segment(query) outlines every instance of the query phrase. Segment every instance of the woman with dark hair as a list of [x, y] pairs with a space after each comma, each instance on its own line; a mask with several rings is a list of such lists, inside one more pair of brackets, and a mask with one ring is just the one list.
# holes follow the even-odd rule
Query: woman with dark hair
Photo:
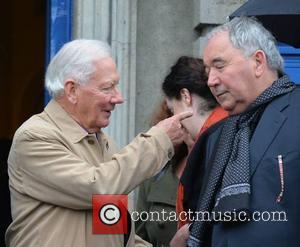
[[186, 129], [195, 141], [199, 135], [199, 131], [203, 132], [208, 126], [207, 122], [205, 125], [206, 120], [217, 112], [223, 116], [224, 112], [218, 105], [207, 84], [207, 77], [202, 60], [200, 59], [185, 56], [179, 58], [175, 65], [171, 69], [171, 71], [162, 84], [162, 89], [166, 97], [167, 104], [170, 110], [175, 114], [186, 109], [193, 111], [194, 115], [189, 120], [191, 121], [184, 120], [183, 124]]
[[[192, 117], [183, 121], [182, 124], [195, 142], [205, 130], [215, 123], [228, 116], [228, 113], [221, 108], [207, 86], [207, 77], [202, 59], [184, 56], [178, 59], [174, 66], [172, 66], [171, 71], [162, 84], [162, 89], [166, 97], [167, 104], [170, 110], [175, 114], [188, 110], [192, 111], [194, 113]], [[183, 184], [179, 183], [177, 194], [176, 211], [179, 216], [184, 210], [183, 206], [184, 190]], [[187, 221], [183, 217], [179, 217], [178, 228], [182, 227]]]
[[[162, 89], [165, 95], [167, 107], [163, 105], [159, 108], [174, 114], [188, 110], [193, 112], [193, 116], [182, 121], [183, 126], [187, 132], [186, 144], [179, 147], [175, 151], [175, 156], [166, 167], [157, 175], [144, 183], [140, 188], [137, 208], [139, 212], [143, 211], [160, 213], [163, 209], [168, 216], [173, 209], [175, 215], [175, 205], [177, 213], [184, 212], [182, 201], [184, 193], [184, 187], [178, 182], [181, 176], [185, 167], [186, 157], [192, 147], [194, 142], [200, 135], [204, 131], [213, 124], [227, 116], [227, 112], [220, 108], [207, 85], [207, 78], [202, 59], [184, 56], [179, 58], [175, 64], [171, 67], [171, 71], [166, 77], [162, 85]], [[180, 227], [187, 222], [179, 216], [179, 222], [173, 221], [158, 221], [154, 219], [154, 221], [138, 222], [137, 232], [141, 237], [150, 242], [155, 246], [168, 246], [176, 231], [177, 223]], [[176, 202], [177, 188], [179, 188], [177, 198]]]

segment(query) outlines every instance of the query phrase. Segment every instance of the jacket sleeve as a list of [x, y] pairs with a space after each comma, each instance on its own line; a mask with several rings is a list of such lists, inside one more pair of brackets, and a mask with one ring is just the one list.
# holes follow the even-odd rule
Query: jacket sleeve
[[47, 203], [74, 209], [88, 209], [92, 208], [92, 194], [127, 194], [145, 179], [152, 176], [160, 170], [167, 162], [172, 157], [174, 152], [171, 141], [165, 133], [157, 127], [153, 127], [148, 132], [139, 135], [128, 145], [119, 152], [114, 155], [110, 161], [99, 164], [89, 164], [81, 157], [77, 155], [59, 141], [59, 139], [47, 134], [50, 132], [40, 133], [35, 133], [31, 131], [24, 131], [18, 134], [15, 138], [8, 161], [11, 186], [18, 191], [36, 199]]

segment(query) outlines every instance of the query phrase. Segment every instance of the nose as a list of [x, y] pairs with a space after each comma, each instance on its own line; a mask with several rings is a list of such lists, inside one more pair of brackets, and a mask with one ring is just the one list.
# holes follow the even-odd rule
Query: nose
[[217, 72], [213, 69], [215, 68], [211, 68], [208, 74], [208, 81], [207, 83], [209, 87], [214, 87], [218, 85], [219, 83], [219, 79], [217, 75]]
[[115, 93], [112, 95], [111, 102], [111, 103], [116, 104], [122, 104], [124, 101], [124, 99], [118, 87], [115, 87], [115, 91], [114, 89]]

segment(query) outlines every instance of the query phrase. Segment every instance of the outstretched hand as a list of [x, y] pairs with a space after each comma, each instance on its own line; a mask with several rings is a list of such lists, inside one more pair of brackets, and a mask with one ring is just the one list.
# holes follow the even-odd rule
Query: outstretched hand
[[159, 122], [156, 126], [160, 128], [164, 131], [166, 132], [173, 144], [175, 146], [183, 142], [184, 139], [186, 134], [187, 134], [185, 129], [182, 126], [181, 121], [192, 116], [193, 114], [192, 112], [188, 111], [187, 111], [175, 115], [171, 117], [166, 119]]

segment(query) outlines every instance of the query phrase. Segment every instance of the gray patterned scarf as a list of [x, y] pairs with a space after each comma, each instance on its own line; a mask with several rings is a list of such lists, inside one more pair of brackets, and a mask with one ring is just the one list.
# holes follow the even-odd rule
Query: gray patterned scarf
[[[250, 143], [252, 135], [265, 108], [268, 103], [278, 96], [290, 92], [295, 88], [295, 84], [289, 81], [288, 76], [284, 76], [277, 80], [268, 88], [248, 107], [246, 111], [238, 115], [235, 115], [227, 119], [221, 131], [220, 138], [207, 184], [204, 193], [199, 197], [197, 211], [200, 212], [218, 213], [218, 215], [224, 215], [225, 212], [238, 212], [243, 211], [247, 214], [249, 212], [250, 194]], [[195, 221], [192, 226], [187, 246], [192, 247], [201, 247], [205, 246], [205, 240], [208, 225], [208, 221]]]

